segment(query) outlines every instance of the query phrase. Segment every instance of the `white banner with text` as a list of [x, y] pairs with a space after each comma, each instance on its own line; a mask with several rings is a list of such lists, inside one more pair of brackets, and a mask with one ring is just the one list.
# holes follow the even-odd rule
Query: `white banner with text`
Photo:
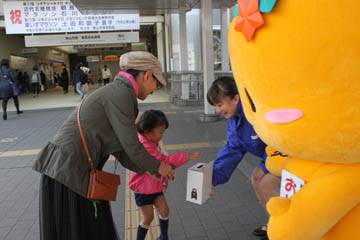
[[80, 11], [68, 0], [62, 0], [58, 1], [3, 1], [6, 32], [8, 34], [19, 34], [73, 32], [109, 31], [126, 30], [140, 30], [139, 17], [139, 10], [123, 10], [124, 14], [112, 14], [110, 10], [109, 13], [102, 15], [82, 15]]

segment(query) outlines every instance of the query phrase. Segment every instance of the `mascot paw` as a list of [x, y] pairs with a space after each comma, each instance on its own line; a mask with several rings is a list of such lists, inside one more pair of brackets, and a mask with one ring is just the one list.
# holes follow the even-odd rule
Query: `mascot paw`
[[268, 211], [271, 216], [281, 216], [285, 214], [288, 210], [290, 207], [291, 202], [289, 199], [280, 197], [272, 197], [268, 202], [266, 206]]

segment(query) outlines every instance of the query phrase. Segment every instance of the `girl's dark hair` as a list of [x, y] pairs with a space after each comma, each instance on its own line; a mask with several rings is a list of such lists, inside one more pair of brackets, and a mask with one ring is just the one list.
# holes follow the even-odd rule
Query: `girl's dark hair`
[[165, 125], [165, 129], [167, 129], [169, 125], [168, 121], [165, 115], [162, 111], [158, 110], [147, 110], [142, 114], [137, 123], [137, 129], [140, 134], [144, 134], [145, 131], [150, 131], [156, 127], [163, 125]]
[[139, 73], [144, 72], [144, 71], [137, 70], [133, 69], [129, 69], [125, 71], [130, 74], [134, 77], [135, 80], [136, 78], [137, 77]]
[[214, 106], [215, 104], [219, 103], [221, 98], [228, 96], [232, 99], [237, 95], [239, 94], [238, 91], [234, 78], [226, 76], [222, 76], [224, 77], [220, 77], [213, 82], [209, 89], [207, 93], [207, 100], [210, 104]]

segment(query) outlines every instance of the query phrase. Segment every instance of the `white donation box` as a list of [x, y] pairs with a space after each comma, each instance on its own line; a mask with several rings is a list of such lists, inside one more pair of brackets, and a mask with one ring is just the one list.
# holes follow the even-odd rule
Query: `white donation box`
[[207, 163], [198, 163], [188, 169], [187, 174], [186, 200], [190, 202], [202, 205], [209, 197], [209, 194], [211, 190], [212, 181], [212, 177], [213, 167], [214, 161]]

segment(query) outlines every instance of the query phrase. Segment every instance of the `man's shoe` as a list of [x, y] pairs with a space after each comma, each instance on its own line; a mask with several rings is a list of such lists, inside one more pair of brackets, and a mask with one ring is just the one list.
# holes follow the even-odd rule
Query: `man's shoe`
[[3, 120], [7, 120], [7, 114], [5, 113], [3, 113]]
[[19, 111], [21, 110], [17, 111], [17, 113], [18, 115], [23, 113], [23, 111]]
[[257, 228], [253, 231], [253, 235], [261, 237], [267, 237], [267, 232], [268, 231], [264, 230], [263, 229], [264, 226], [260, 226], [262, 227]]

